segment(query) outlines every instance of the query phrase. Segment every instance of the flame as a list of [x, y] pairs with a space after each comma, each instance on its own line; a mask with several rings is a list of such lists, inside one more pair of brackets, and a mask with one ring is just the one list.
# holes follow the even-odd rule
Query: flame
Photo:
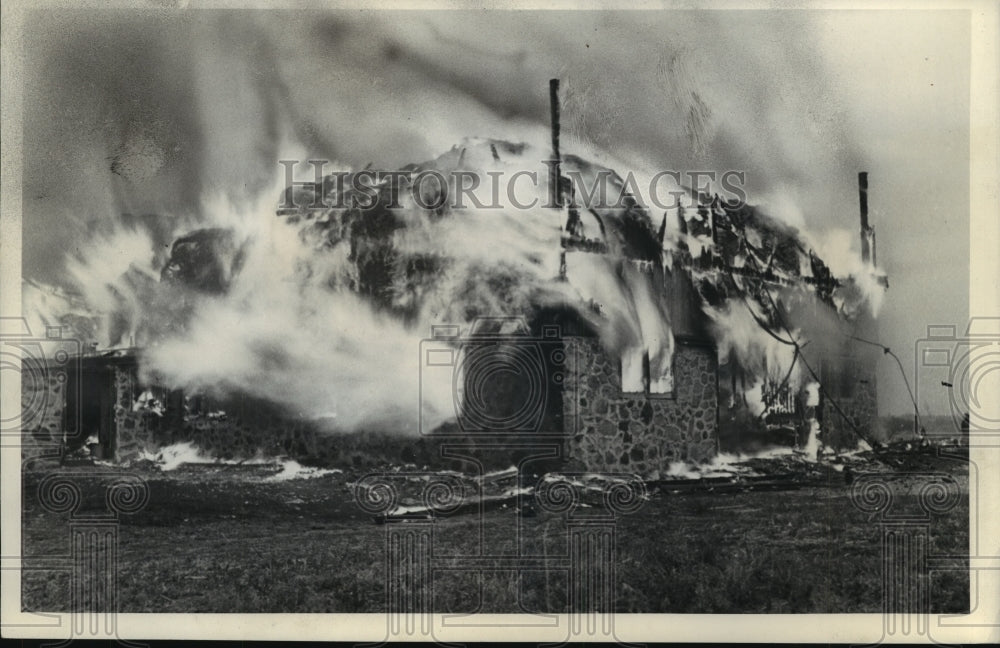
[[342, 473], [340, 469], [325, 469], [303, 466], [293, 459], [285, 457], [264, 457], [259, 455], [241, 459], [225, 459], [208, 455], [191, 442], [181, 442], [153, 450], [143, 450], [137, 459], [154, 463], [161, 471], [168, 472], [173, 471], [184, 465], [216, 466], [225, 465], [247, 465], [271, 467], [276, 466], [281, 469], [264, 478], [264, 481], [273, 482], [289, 481], [295, 479], [312, 478]]
[[97, 321], [97, 341], [103, 346], [131, 345], [138, 333], [145, 310], [145, 293], [158, 274], [154, 269], [154, 245], [148, 232], [113, 221], [112, 229], [82, 242], [66, 263], [67, 277], [78, 291], [89, 312]]
[[[145, 347], [141, 366], [144, 379], [194, 391], [249, 393], [284, 405], [293, 415], [332, 419], [341, 430], [384, 429], [415, 433], [421, 404], [431, 403], [429, 426], [454, 416], [452, 385], [421, 383], [420, 345], [434, 324], [460, 324], [466, 331], [476, 316], [522, 315], [542, 305], [570, 307], [597, 329], [604, 347], [619, 356], [641, 348], [648, 352], [651, 380], [669, 382], [674, 340], [663, 290], [649, 270], [624, 259], [630, 236], [620, 210], [604, 210], [599, 228], [610, 254], [567, 253], [564, 281], [560, 280], [560, 241], [566, 213], [546, 207], [547, 149], [530, 144], [506, 145], [498, 156], [494, 140], [470, 139], [422, 167], [439, 171], [474, 170], [480, 178], [529, 173], [544, 181], [514, 184], [514, 194], [478, 195], [485, 202], [499, 202], [497, 208], [454, 207], [435, 211], [420, 206], [413, 196], [403, 191], [401, 207], [392, 213], [400, 225], [378, 241], [389, 255], [438, 259], [441, 265], [416, 281], [397, 275], [380, 300], [357, 294], [360, 269], [352, 241], [334, 235], [344, 216], [332, 210], [313, 218], [279, 218], [274, 213], [286, 179], [278, 166], [274, 183], [239, 199], [224, 191], [205, 198], [196, 214], [168, 214], [175, 238], [195, 227], [230, 231], [243, 257], [239, 268], [230, 268], [223, 293], [207, 295], [185, 286], [155, 280], [164, 262], [152, 232], [120, 221], [86, 241], [67, 262], [68, 274], [98, 329], [97, 341], [106, 346], [137, 343]], [[780, 380], [786, 375], [792, 388], [799, 386], [801, 367], [792, 365], [795, 350], [764, 331], [751, 313], [751, 304], [732, 298], [718, 306], [705, 306], [721, 356], [731, 355], [758, 380], [746, 397], [756, 411], [764, 409], [760, 392], [763, 379]], [[564, 162], [563, 173], [576, 172], [592, 187], [601, 167], [570, 155]], [[675, 218], [667, 217], [666, 243], [706, 248], [712, 241], [678, 233]], [[35, 294], [43, 319], [50, 320], [70, 312]], [[608, 189], [613, 195], [654, 176], [640, 171], [628, 183], [617, 177]], [[302, 147], [291, 142], [283, 147], [293, 160]], [[653, 233], [655, 226], [648, 211], [642, 226]], [[781, 334], [800, 335], [797, 327]], [[701, 276], [719, 281], [709, 270]]]
[[[141, 368], [144, 379], [194, 391], [248, 393], [280, 403], [297, 416], [333, 418], [338, 429], [376, 428], [415, 433], [420, 402], [432, 403], [432, 425], [454, 415], [452, 384], [422, 384], [418, 350], [434, 323], [460, 324], [467, 330], [475, 316], [520, 315], [545, 304], [569, 306], [597, 325], [606, 348], [616, 351], [637, 347], [648, 349], [653, 370], [667, 374], [673, 344], [668, 314], [649, 273], [617, 263], [620, 257], [595, 254], [571, 255], [566, 281], [559, 280], [560, 235], [565, 213], [544, 207], [548, 191], [544, 183], [522, 183], [513, 199], [500, 192], [500, 209], [455, 208], [441, 216], [419, 206], [406, 193], [398, 214], [403, 224], [388, 239], [395, 254], [441, 258], [444, 265], [416, 287], [393, 287], [388, 309], [350, 289], [358, 274], [357, 260], [350, 257], [350, 241], [321, 241], [327, 231], [312, 221], [289, 222], [275, 215], [276, 199], [281, 193], [284, 176], [249, 201], [237, 201], [220, 194], [204, 201], [197, 222], [199, 227], [231, 230], [246, 256], [224, 294], [201, 294], [187, 287], [158, 282], [150, 233], [121, 225], [88, 241], [69, 264], [70, 274], [90, 312], [101, 324], [101, 343], [109, 345], [135, 341], [145, 346]], [[518, 155], [507, 151], [496, 162], [486, 142], [467, 142], [464, 166], [478, 165], [477, 171], [532, 171], [545, 178], [544, 153], [526, 145]], [[444, 155], [431, 165], [445, 173], [457, 167], [455, 155]], [[605, 219], [613, 237], [617, 221], [606, 214]], [[523, 210], [513, 202], [537, 205]], [[398, 317], [399, 307], [411, 316]]]
[[803, 449], [805, 461], [813, 462], [817, 461], [820, 444], [819, 438], [820, 428], [819, 422], [815, 418], [810, 421], [810, 429], [808, 439]]
[[[606, 349], [620, 355], [635, 349], [648, 350], [651, 376], [668, 381], [674, 343], [665, 298], [649, 270], [622, 260], [628, 237], [620, 210], [601, 213], [601, 229], [610, 254], [568, 253], [564, 281], [559, 279], [563, 211], [544, 207], [549, 189], [544, 182], [518, 183], [512, 196], [500, 190], [496, 209], [477, 209], [473, 204], [436, 211], [424, 208], [406, 191], [394, 216], [400, 223], [382, 242], [390, 254], [442, 260], [440, 266], [414, 284], [401, 276], [382, 303], [356, 293], [359, 269], [352, 242], [332, 235], [343, 216], [330, 211], [317, 218], [287, 219], [275, 216], [276, 198], [282, 194], [285, 177], [280, 173], [273, 184], [242, 201], [221, 193], [204, 200], [197, 217], [171, 216], [178, 228], [194, 225], [230, 231], [245, 256], [222, 294], [206, 295], [185, 287], [159, 282], [152, 233], [121, 223], [87, 241], [66, 265], [87, 309], [99, 323], [100, 339], [106, 345], [137, 341], [144, 345], [143, 378], [194, 391], [248, 393], [283, 404], [294, 414], [311, 418], [332, 417], [338, 429], [376, 428], [415, 433], [420, 403], [432, 403], [431, 426], [454, 415], [451, 384], [421, 384], [420, 344], [435, 323], [469, 325], [475, 316], [522, 315], [543, 304], [568, 306], [596, 327]], [[732, 297], [719, 307], [706, 306], [721, 357], [730, 354], [759, 379], [747, 394], [747, 402], [762, 411], [761, 381], [787, 378], [793, 388], [799, 384], [801, 368], [792, 365], [794, 348], [767, 334], [753, 317], [749, 305]], [[474, 170], [481, 178], [497, 172], [508, 178], [518, 171], [546, 179], [545, 152], [528, 144], [506, 147], [498, 157], [492, 140], [469, 140], [422, 167], [448, 174], [457, 169]], [[600, 166], [570, 157], [563, 165], [593, 183]], [[683, 237], [668, 217], [668, 241], [673, 245]], [[626, 185], [618, 177], [609, 188], [613, 196]]]

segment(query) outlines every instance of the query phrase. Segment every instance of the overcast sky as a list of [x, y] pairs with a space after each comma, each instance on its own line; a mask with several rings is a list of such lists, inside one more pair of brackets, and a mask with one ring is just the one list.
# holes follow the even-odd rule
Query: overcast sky
[[[891, 284], [880, 315], [882, 341], [902, 356], [912, 380], [912, 346], [930, 324], [964, 324], [968, 318], [969, 13], [965, 11], [457, 12], [119, 12], [61, 11], [36, 14], [27, 24], [24, 143], [24, 275], [41, 281], [59, 284], [64, 260], [80, 237], [126, 212], [141, 216], [168, 244], [174, 215], [196, 211], [204, 195], [222, 189], [237, 195], [270, 185], [291, 142], [311, 157], [389, 168], [434, 157], [467, 136], [533, 138], [548, 128], [548, 78], [563, 79], [568, 151], [576, 137], [646, 169], [745, 171], [750, 201], [810, 231], [848, 230], [856, 250], [858, 222], [857, 171], [869, 171], [871, 218], [877, 232], [879, 262]], [[896, 366], [885, 361], [879, 384], [882, 413], [911, 412]], [[944, 394], [922, 394], [927, 409], [941, 410]]]

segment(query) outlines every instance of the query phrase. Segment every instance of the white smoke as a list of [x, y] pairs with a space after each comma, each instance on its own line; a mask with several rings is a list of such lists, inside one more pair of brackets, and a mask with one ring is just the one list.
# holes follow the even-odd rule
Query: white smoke
[[[565, 281], [559, 281], [560, 229], [565, 213], [543, 207], [548, 189], [542, 184], [523, 183], [517, 202], [538, 202], [535, 208], [519, 209], [501, 192], [501, 209], [454, 209], [444, 218], [434, 217], [405, 194], [399, 214], [405, 226], [392, 235], [393, 248], [401, 253], [438, 255], [448, 260], [446, 269], [420, 288], [415, 320], [404, 322], [348, 289], [354, 268], [348, 257], [349, 240], [330, 247], [317, 247], [307, 233], [306, 223], [292, 224], [274, 215], [284, 176], [250, 200], [236, 201], [218, 195], [206, 200], [197, 218], [176, 221], [232, 230], [247, 255], [224, 295], [202, 295], [178, 286], [148, 281], [141, 290], [123, 291], [121, 275], [141, 271], [142, 277], [155, 277], [148, 237], [123, 228], [117, 236], [96, 238], [86, 244], [91, 265], [77, 260], [73, 275], [95, 315], [111, 311], [127, 316], [130, 338], [145, 331], [142, 367], [144, 379], [197, 392], [250, 394], [284, 405], [293, 415], [332, 419], [336, 429], [385, 429], [415, 434], [421, 411], [429, 427], [455, 415], [451, 382], [422, 382], [420, 344], [435, 324], [458, 324], [468, 333], [470, 309], [480, 315], [522, 315], [533, 305], [566, 304], [597, 324], [607, 347], [616, 351], [638, 345], [648, 349], [653, 366], [669, 367], [673, 342], [662, 302], [646, 275], [638, 271], [618, 275], [615, 260], [591, 253], [574, 256]], [[465, 162], [508, 171], [533, 169], [544, 179], [543, 154], [528, 147], [522, 156], [507, 155], [494, 167], [480, 155], [489, 145], [472, 142]], [[490, 276], [512, 272], [517, 280], [503, 297], [491, 291]], [[169, 296], [181, 296], [191, 311], [175, 323]], [[115, 250], [116, 264], [97, 263]], [[600, 304], [600, 316], [590, 311], [590, 304]]]
[[[789, 384], [794, 387], [799, 384], [801, 365], [797, 362], [793, 363], [795, 356], [795, 348], [771, 335], [755, 320], [750, 310], [753, 306], [737, 298], [731, 298], [720, 308], [707, 307], [705, 311], [712, 320], [713, 335], [717, 343], [720, 357], [735, 357], [741, 367], [758, 378], [747, 393], [748, 399], [756, 401], [763, 407], [761, 400], [761, 389], [765, 377], [780, 382], [791, 369]], [[782, 339], [795, 338], [799, 332], [793, 328], [790, 334], [782, 329], [773, 332]]]
[[154, 244], [149, 232], [124, 225], [116, 225], [110, 231], [79, 242], [77, 248], [66, 262], [67, 278], [78, 291], [89, 311], [98, 321], [97, 341], [104, 346], [113, 346], [134, 343], [145, 307], [145, 294], [150, 283], [157, 281], [158, 273], [154, 268]]
[[877, 317], [881, 309], [886, 290], [878, 278], [886, 276], [871, 264], [864, 262], [855, 246], [859, 239], [859, 233], [836, 228], [832, 228], [820, 232], [804, 231], [803, 236], [819, 257], [823, 259], [836, 277], [851, 280], [839, 290], [841, 305], [846, 303], [848, 310], [853, 314], [861, 308], [867, 308], [871, 317]]
[[348, 291], [332, 291], [300, 274], [304, 262], [315, 261], [320, 253], [306, 245], [297, 231], [275, 217], [278, 184], [262, 192], [255, 203], [244, 209], [221, 198], [206, 207], [205, 225], [239, 224], [249, 246], [245, 263], [225, 295], [200, 298], [185, 330], [157, 341], [144, 355], [146, 373], [170, 385], [205, 391], [241, 391], [285, 405], [295, 414], [308, 417], [335, 416], [337, 427], [352, 429], [362, 425], [416, 428], [403, 422], [413, 419], [417, 407], [418, 367], [417, 349], [423, 333], [375, 312], [371, 304]]
[[[413, 293], [395, 291], [392, 306], [413, 306], [417, 316], [405, 323], [349, 289], [357, 271], [350, 257], [350, 241], [318, 246], [314, 221], [289, 222], [274, 215], [285, 178], [281, 176], [250, 199], [238, 201], [219, 193], [205, 201], [195, 217], [177, 216], [174, 223], [231, 230], [247, 255], [224, 295], [201, 295], [157, 282], [150, 234], [124, 226], [84, 243], [83, 252], [71, 262], [72, 275], [92, 313], [105, 320], [115, 316], [127, 322], [124, 331], [130, 341], [145, 330], [144, 378], [199, 392], [243, 392], [280, 403], [297, 416], [332, 418], [337, 429], [386, 429], [416, 433], [418, 412], [430, 416], [423, 425], [435, 425], [455, 415], [451, 383], [424, 383], [419, 348], [434, 324], [457, 324], [469, 331], [469, 312], [492, 316], [525, 314], [532, 306], [556, 304], [572, 307], [597, 327], [606, 348], [619, 355], [638, 348], [649, 352], [651, 376], [668, 380], [674, 344], [665, 299], [648, 272], [622, 260], [617, 246], [625, 243], [614, 215], [604, 215], [612, 254], [567, 253], [565, 281], [559, 280], [561, 226], [566, 212], [543, 207], [549, 188], [543, 182], [521, 183], [515, 196], [499, 191], [499, 209], [451, 208], [444, 217], [432, 215], [405, 192], [398, 214], [403, 226], [391, 233], [392, 248], [402, 254], [429, 254], [448, 260], [446, 267]], [[731, 354], [759, 379], [746, 397], [756, 410], [764, 408], [761, 391], [764, 378], [778, 382], [788, 373], [791, 388], [798, 386], [801, 367], [792, 365], [794, 348], [768, 335], [750, 313], [751, 304], [732, 298], [721, 308], [707, 308], [722, 357]], [[432, 165], [446, 174], [460, 165], [479, 174], [529, 172], [545, 179], [544, 151], [528, 146], [495, 160], [488, 140], [468, 140]], [[191, 309], [179, 322], [172, 321], [170, 297], [180, 294]], [[498, 272], [515, 280], [502, 295], [493, 290], [489, 280]], [[585, 165], [580, 171], [592, 182], [595, 169]]]
[[[517, 85], [506, 58], [475, 51], [475, 43], [428, 23], [416, 27], [362, 16], [276, 20], [260, 16], [214, 17], [170, 27], [176, 42], [165, 43], [156, 30], [104, 30], [128, 51], [143, 50], [145, 38], [164, 50], [146, 66], [156, 72], [143, 99], [155, 114], [113, 113], [121, 127], [108, 142], [87, 143], [95, 170], [108, 152], [122, 151], [134, 170], [114, 186], [125, 195], [104, 197], [123, 211], [135, 201], [158, 208], [158, 232], [112, 218], [109, 230], [84, 242], [79, 254], [67, 260], [67, 278], [100, 322], [98, 340], [103, 347], [140, 341], [146, 324], [157, 330], [144, 358], [146, 374], [186, 388], [240, 390], [276, 400], [304, 416], [334, 415], [340, 427], [387, 426], [413, 432], [420, 399], [420, 341], [437, 322], [465, 324], [468, 299], [485, 312], [517, 311], [527, 301], [599, 306], [602, 340], [609, 349], [647, 348], [652, 371], [669, 366], [673, 343], [668, 316], [652, 286], [627, 269], [621, 280], [612, 261], [591, 254], [567, 258], [567, 283], [556, 282], [562, 213], [544, 209], [465, 210], [435, 222], [417, 209], [402, 209], [407, 225], [392, 237], [395, 250], [447, 254], [450, 269], [422, 299], [416, 319], [403, 324], [345, 289], [353, 273], [344, 247], [321, 254], [273, 214], [281, 183], [269, 183], [277, 160], [342, 155], [353, 160], [368, 155], [387, 165], [403, 165], [475, 133], [530, 143], [525, 155], [493, 163], [483, 147], [470, 146], [466, 164], [479, 169], [534, 170], [544, 179], [548, 127], [531, 117], [545, 113], [544, 80], [556, 70], [540, 69]], [[572, 65], [565, 75], [580, 101], [567, 97], [568, 130], [564, 149], [648, 179], [677, 142], [690, 143], [698, 161], [715, 152], [714, 164], [738, 168], [727, 153], [762, 146], [759, 174], [779, 178], [802, 158], [793, 135], [758, 140], [761, 129], [735, 129], [718, 115], [739, 115], [731, 88], [746, 75], [691, 78], [697, 61], [679, 44], [675, 66], [666, 59], [666, 78], [678, 77], [660, 96], [635, 98], [631, 61], [605, 60], [606, 67]], [[249, 246], [244, 266], [224, 296], [183, 295], [156, 282], [165, 245], [195, 227], [227, 227]], [[729, 309], [714, 314], [720, 343], [753, 364], [765, 357], [768, 375], [784, 373], [792, 348], [770, 339], [736, 303]], [[543, 59], [559, 60], [583, 26], [589, 34], [589, 17], [512, 23], [507, 16], [498, 18], [493, 45], [525, 30], [545, 45]], [[504, 303], [482, 283], [466, 279], [500, 267], [519, 275], [516, 303]], [[129, 106], [128, 97], [91, 96], [84, 86], [68, 85], [66, 92], [83, 106]], [[594, 71], [615, 91], [602, 93], [615, 109], [588, 108], [586, 86]], [[116, 47], [115, 57], [88, 71], [98, 82], [130, 78]], [[662, 40], [653, 27], [619, 16], [599, 38], [638, 32]], [[546, 187], [521, 188], [519, 201], [545, 200]], [[441, 418], [449, 415], [450, 385], [435, 396]], [[754, 96], [779, 117], [791, 110], [768, 96]], [[411, 53], [418, 66], [394, 60], [377, 47]], [[171, 312], [178, 295], [191, 310], [178, 323]], [[480, 74], [483, 66], [508, 65], [507, 74]], [[705, 41], [702, 30], [687, 28], [678, 37]], [[720, 31], [713, 18], [697, 18], [694, 25]], [[465, 20], [458, 14], [440, 15], [443, 26]], [[181, 69], [189, 86], [173, 90]], [[296, 141], [300, 151], [287, 154], [286, 141]], [[693, 161], [680, 152], [672, 167]], [[763, 62], [776, 53], [761, 45]], [[674, 235], [676, 218], [670, 217], [667, 234]], [[165, 199], [191, 206], [186, 212]], [[662, 65], [649, 73], [663, 79]], [[320, 54], [332, 48], [331, 64]], [[806, 109], [819, 100], [805, 96]], [[519, 96], [511, 116], [511, 95]]]

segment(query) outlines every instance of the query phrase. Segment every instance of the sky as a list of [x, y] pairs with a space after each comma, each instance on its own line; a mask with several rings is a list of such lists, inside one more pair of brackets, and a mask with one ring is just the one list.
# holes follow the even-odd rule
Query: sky
[[[23, 276], [52, 285], [65, 281], [67, 261], [87, 238], [125, 215], [157, 233], [161, 261], [176, 229], [213, 191], [249, 199], [273, 184], [280, 160], [292, 155], [388, 169], [435, 157], [468, 136], [535, 139], [548, 133], [548, 79], [558, 76], [563, 83], [564, 152], [598, 149], [645, 170], [743, 170], [750, 202], [828, 242], [827, 262], [837, 271], [837, 246], [859, 249], [857, 172], [869, 171], [871, 221], [877, 231], [878, 263], [890, 279], [879, 317], [880, 341], [899, 355], [912, 382], [914, 345], [930, 324], [954, 324], [962, 331], [969, 313], [969, 12], [960, 10], [509, 12], [461, 11], [73, 11], [38, 10], [25, 26]], [[913, 409], [894, 362], [880, 365], [879, 396], [882, 414], [907, 414]], [[923, 412], [947, 412], [945, 393], [918, 393]]]

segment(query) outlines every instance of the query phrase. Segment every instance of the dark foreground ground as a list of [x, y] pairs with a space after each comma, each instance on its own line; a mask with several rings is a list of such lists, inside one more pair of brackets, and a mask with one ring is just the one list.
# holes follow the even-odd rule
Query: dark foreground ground
[[[162, 473], [153, 468], [137, 471], [149, 484], [150, 500], [140, 512], [120, 518], [117, 585], [121, 612], [377, 612], [386, 610], [386, 533], [400, 524], [377, 524], [353, 503], [351, 484], [358, 476], [339, 474], [269, 483], [265, 467], [185, 467]], [[881, 531], [878, 520], [852, 506], [843, 474], [832, 470], [807, 485], [789, 490], [728, 492], [650, 484], [650, 498], [638, 512], [618, 518], [615, 609], [621, 612], [757, 613], [834, 613], [882, 611]], [[487, 512], [483, 519], [467, 513], [435, 521], [433, 547], [438, 567], [461, 567], [464, 559], [446, 556], [470, 554], [481, 537], [485, 555], [516, 554], [518, 544], [543, 557], [566, 555], [567, 531], [565, 516], [539, 511], [531, 517], [518, 514], [516, 503]], [[471, 572], [445, 569], [434, 572], [434, 611], [471, 612], [561, 611], [567, 609], [567, 575], [564, 570]], [[38, 505], [37, 490], [43, 473], [33, 472], [24, 476], [23, 553], [29, 558], [22, 582], [24, 610], [68, 610], [70, 577], [67, 572], [31, 570], [32, 559], [68, 555], [70, 516], [47, 512]], [[954, 475], [963, 489], [959, 506], [930, 520], [929, 554], [968, 555], [967, 469], [961, 462], [943, 461], [940, 468]], [[964, 571], [934, 573], [929, 581], [933, 613], [968, 611], [968, 577]], [[94, 475], [95, 466], [70, 469], [83, 494], [82, 513], [104, 511], [104, 481]], [[895, 488], [897, 510], [914, 510], [921, 482], [902, 479]]]

